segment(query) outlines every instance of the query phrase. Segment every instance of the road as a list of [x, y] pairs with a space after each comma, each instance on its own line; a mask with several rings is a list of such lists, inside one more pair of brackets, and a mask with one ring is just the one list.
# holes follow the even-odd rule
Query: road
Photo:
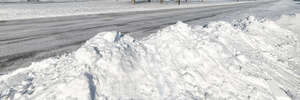
[[98, 33], [105, 31], [117, 31], [125, 33], [130, 33], [130, 35], [137, 39], [141, 39], [168, 25], [175, 24], [178, 20], [191, 24], [204, 24], [210, 21], [218, 20], [227, 14], [239, 11], [242, 9], [246, 9], [266, 5], [275, 1], [270, 1], [268, 2], [255, 2], [238, 4], [204, 7], [177, 9], [170, 9], [151, 11], [125, 12], [121, 13], [98, 14], [94, 15], [87, 15], [63, 17], [46, 18], [22, 20], [6, 21], [0, 21], [0, 73], [2, 73], [13, 70], [20, 67], [28, 66], [31, 62], [40, 60], [49, 57], [73, 51], [80, 47], [81, 44]]

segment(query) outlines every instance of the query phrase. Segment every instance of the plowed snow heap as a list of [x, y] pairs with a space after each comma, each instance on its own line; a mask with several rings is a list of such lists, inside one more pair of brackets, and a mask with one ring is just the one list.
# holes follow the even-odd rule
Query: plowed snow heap
[[32, 100], [55, 99], [59, 100], [72, 99], [84, 100], [89, 99], [95, 100], [110, 99], [139, 99], [159, 100], [190, 99], [226, 99], [246, 100], [250, 99], [269, 100], [300, 99], [300, 77], [297, 73], [299, 59], [297, 49], [297, 35], [293, 32], [279, 26], [275, 22], [263, 19], [257, 19], [253, 17], [249, 17], [246, 19], [232, 24], [225, 22], [213, 22], [205, 26], [190, 26], [184, 23], [179, 22], [175, 25], [165, 28], [143, 40], [135, 40], [131, 37], [127, 35], [123, 35], [117, 32], [108, 32], [100, 33], [93, 38], [89, 40], [80, 48], [75, 52], [33, 63], [30, 67], [20, 69], [14, 72], [0, 77], [0, 99], [28, 99]]

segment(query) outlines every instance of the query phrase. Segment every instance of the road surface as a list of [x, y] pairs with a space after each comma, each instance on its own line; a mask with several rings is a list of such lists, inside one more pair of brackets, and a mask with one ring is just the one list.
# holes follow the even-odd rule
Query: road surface
[[227, 5], [207, 7], [190, 8], [180, 9], [170, 9], [166, 10], [146, 11], [130, 12], [116, 13], [102, 14], [90, 15], [72, 16], [64, 17], [46, 18], [10, 21], [0, 21], [0, 73], [4, 73], [20, 67], [28, 66], [33, 61], [37, 61], [49, 57], [76, 50], [84, 42], [98, 33], [105, 31], [117, 31], [125, 33], [130, 33], [130, 35], [137, 39], [141, 39], [158, 30], [164, 27], [175, 23], [180, 20], [180, 21], [191, 24], [204, 24], [210, 21], [219, 20], [225, 16], [238, 11], [270, 4], [275, 2], [273, 1], [269, 1], [267, 2], [254, 2], [248, 3]]

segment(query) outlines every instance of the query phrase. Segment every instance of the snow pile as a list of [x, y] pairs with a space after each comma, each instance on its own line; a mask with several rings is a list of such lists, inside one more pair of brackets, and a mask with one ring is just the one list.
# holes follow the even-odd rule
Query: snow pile
[[275, 22], [277, 23], [281, 26], [294, 32], [295, 33], [300, 34], [300, 27], [299, 29], [300, 25], [300, 14], [292, 14], [288, 15], [285, 15], [281, 16], [281, 18]]
[[168, 99], [172, 100], [177, 99], [234, 99], [243, 100], [247, 99], [282, 100], [299, 99], [300, 77], [294, 70], [297, 66], [294, 66], [295, 48], [298, 40], [294, 33], [281, 27], [274, 22], [266, 20], [250, 17], [233, 25], [226, 22], [213, 22], [203, 27], [199, 26], [192, 27], [184, 23], [179, 22], [175, 25], [170, 26], [150, 36], [146, 39], [138, 41], [127, 35], [123, 35], [117, 32], [107, 32], [101, 33], [89, 40], [80, 48], [75, 52], [58, 57], [51, 58], [38, 62], [34, 63], [28, 68], [20, 69], [10, 74], [6, 75], [0, 77], [0, 99], [34, 99], [38, 100], [47, 99], [55, 99], [62, 100], [69, 99], [90, 100], [115, 99]]
[[[300, 14], [291, 14], [289, 15], [285, 15], [281, 16], [281, 18], [275, 22], [277, 23], [282, 27], [291, 31], [297, 34], [300, 34]], [[300, 44], [298, 41], [296, 50], [297, 52], [297, 59], [294, 59], [299, 61], [295, 61], [298, 67], [296, 68], [298, 69], [296, 69], [299, 74], [300, 74], [300, 66], [299, 68], [300, 64]], [[296, 35], [298, 36], [298, 39], [300, 39], [300, 35]]]

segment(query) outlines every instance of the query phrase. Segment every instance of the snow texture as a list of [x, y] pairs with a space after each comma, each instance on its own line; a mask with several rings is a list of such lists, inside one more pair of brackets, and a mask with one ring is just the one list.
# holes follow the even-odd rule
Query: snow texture
[[[165, 28], [143, 40], [135, 40], [128, 35], [124, 35], [118, 32], [106, 32], [100, 33], [88, 41], [80, 48], [75, 52], [47, 59], [40, 62], [36, 62], [26, 68], [19, 69], [7, 75], [0, 76], [0, 100], [10, 99], [51, 100], [55, 99], [60, 100], [79, 99], [77, 100], [128, 99], [164, 100], [185, 99], [197, 99], [220, 100], [224, 99], [243, 100], [300, 100], [300, 76], [296, 73], [295, 69], [299, 67], [297, 64], [297, 46], [298, 40], [295, 32], [281, 26], [275, 22], [265, 19], [257, 19], [254, 17], [249, 17], [243, 20], [237, 21], [232, 24], [223, 21], [213, 22], [204, 26], [190, 26], [181, 22]], [[299, 23], [283, 21], [292, 26]], [[288, 18], [283, 20], [300, 17], [295, 15]]]

